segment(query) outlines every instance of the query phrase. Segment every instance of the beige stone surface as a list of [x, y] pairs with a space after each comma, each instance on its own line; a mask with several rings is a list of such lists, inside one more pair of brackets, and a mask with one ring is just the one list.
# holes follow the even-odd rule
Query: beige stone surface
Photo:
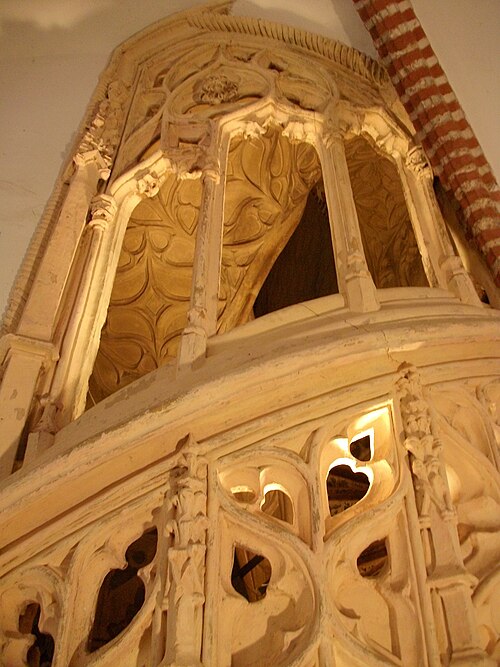
[[[102, 666], [235, 666], [495, 665], [498, 660], [498, 458], [500, 377], [499, 312], [479, 299], [496, 296], [474, 259], [464, 263], [457, 254], [433, 192], [431, 171], [383, 70], [349, 47], [294, 29], [230, 15], [227, 2], [183, 13], [128, 41], [113, 57], [94, 96], [84, 136], [78, 138], [47, 243], [40, 246], [35, 281], [13, 308], [21, 313], [18, 324], [2, 341], [0, 547], [0, 651], [5, 665]], [[283, 267], [278, 292], [292, 291], [292, 273], [313, 285], [309, 301], [290, 293], [290, 305], [256, 317], [252, 307], [273, 268], [303, 226], [324, 223], [331, 236], [333, 268], [317, 250], [302, 260], [300, 243]], [[315, 292], [317, 276], [334, 269], [337, 285], [327, 294]]]

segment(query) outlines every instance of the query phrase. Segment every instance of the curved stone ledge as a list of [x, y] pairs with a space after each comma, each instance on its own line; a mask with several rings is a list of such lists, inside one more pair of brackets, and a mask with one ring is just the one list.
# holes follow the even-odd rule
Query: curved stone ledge
[[32, 464], [12, 475], [5, 485], [1, 498], [2, 544], [12, 546], [2, 566], [10, 570], [11, 559], [30, 557], [22, 543], [36, 529], [36, 548], [57, 538], [57, 519], [75, 513], [74, 529], [89, 519], [88, 503], [98, 512], [105, 511], [104, 497], [112, 497], [125, 483], [129, 498], [161, 483], [162, 471], [169, 469], [176, 445], [189, 431], [204, 448], [221, 448], [238, 440], [250, 442], [305, 420], [312, 423], [332, 411], [348, 407], [355, 390], [358, 403], [381, 400], [390, 394], [398, 367], [404, 362], [417, 364], [427, 384], [450, 379], [488, 376], [500, 370], [500, 356], [495, 354], [491, 341], [499, 338], [498, 312], [464, 305], [441, 290], [422, 289], [418, 290], [386, 290], [380, 311], [366, 315], [347, 313], [336, 295], [274, 313], [210, 341], [208, 358], [193, 373], [176, 378], [173, 366], [159, 369], [108, 398], [58, 433], [54, 446]]

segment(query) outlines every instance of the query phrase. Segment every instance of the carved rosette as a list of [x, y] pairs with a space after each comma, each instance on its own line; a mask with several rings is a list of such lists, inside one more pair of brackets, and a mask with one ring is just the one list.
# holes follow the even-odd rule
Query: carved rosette
[[233, 102], [238, 98], [239, 91], [237, 81], [231, 79], [227, 76], [220, 73], [216, 73], [208, 76], [196, 84], [193, 93], [193, 97], [196, 102], [214, 105]]

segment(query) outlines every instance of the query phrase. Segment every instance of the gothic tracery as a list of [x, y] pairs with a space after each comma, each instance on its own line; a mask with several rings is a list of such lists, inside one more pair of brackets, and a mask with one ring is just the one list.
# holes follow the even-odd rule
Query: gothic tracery
[[[2, 391], [17, 400], [1, 446], [5, 483], [1, 503], [0, 651], [7, 665], [88, 666], [92, 665], [245, 667], [267, 665], [326, 666], [494, 664], [500, 655], [494, 608], [499, 583], [494, 570], [499, 521], [498, 462], [498, 313], [481, 303], [469, 274], [456, 254], [433, 195], [431, 170], [415, 140], [409, 119], [393, 103], [394, 95], [384, 70], [352, 49], [299, 31], [229, 15], [224, 4], [186, 12], [121, 47], [94, 99], [94, 110], [76, 147], [65, 195], [54, 210], [54, 234], [39, 258], [39, 277], [21, 305], [19, 322], [7, 336]], [[335, 275], [327, 289], [263, 314], [253, 307], [270, 271], [298, 228], [313, 235], [315, 216], [328, 231], [329, 252], [321, 256]], [[319, 256], [300, 258], [301, 243], [278, 271], [276, 292], [289, 289], [289, 275], [318, 264]]]

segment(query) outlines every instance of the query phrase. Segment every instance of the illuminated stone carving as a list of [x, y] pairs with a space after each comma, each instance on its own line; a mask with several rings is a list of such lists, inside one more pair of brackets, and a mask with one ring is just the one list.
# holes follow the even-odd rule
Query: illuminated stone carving
[[[230, 15], [228, 2], [181, 13], [136, 36], [117, 50], [90, 106], [90, 112], [32, 248], [9, 310], [1, 343], [0, 650], [7, 665], [50, 664], [54, 667], [193, 667], [326, 667], [495, 665], [500, 658], [496, 619], [499, 506], [499, 315], [481, 302], [450, 240], [433, 193], [432, 176], [383, 69], [352, 49], [295, 29]], [[290, 274], [310, 275], [329, 274], [328, 286], [261, 311], [253, 306], [261, 290], [292, 293]], [[266, 280], [276, 267], [278, 288]]]

